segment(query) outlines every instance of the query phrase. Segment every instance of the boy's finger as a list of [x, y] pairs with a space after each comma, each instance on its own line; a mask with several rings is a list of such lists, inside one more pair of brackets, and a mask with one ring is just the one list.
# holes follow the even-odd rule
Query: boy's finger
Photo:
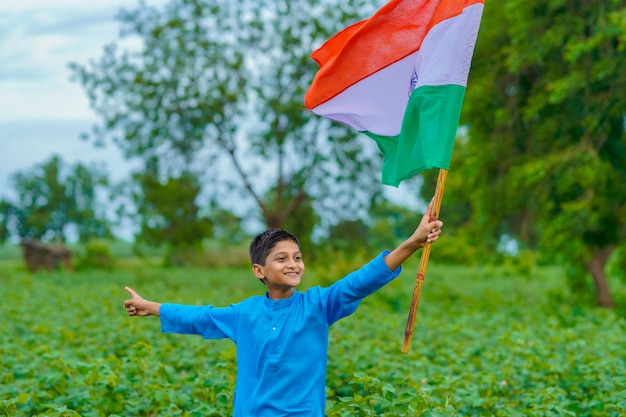
[[434, 202], [434, 196], [430, 201], [427, 208], [426, 214], [429, 216], [431, 216], [433, 206]]
[[127, 286], [125, 286], [124, 289], [133, 297], [135, 297], [139, 295], [131, 288]]
[[439, 230], [442, 228], [443, 224], [444, 223], [439, 220], [437, 220], [430, 222], [427, 226], [427, 227], [431, 232], [434, 230]]

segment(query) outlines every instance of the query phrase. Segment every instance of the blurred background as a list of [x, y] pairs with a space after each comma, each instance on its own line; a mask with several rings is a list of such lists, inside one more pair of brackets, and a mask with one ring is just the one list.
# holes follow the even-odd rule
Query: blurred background
[[[303, 97], [317, 69], [309, 54], [340, 29], [372, 14], [383, 2], [347, 1], [147, 0], [139, 3], [108, 0], [86, 1], [30, 1], [0, 5], [0, 235], [3, 258], [20, 258], [24, 242], [66, 246], [85, 262], [89, 252], [112, 257], [152, 254], [168, 265], [214, 266], [230, 247], [241, 265], [247, 262], [245, 247], [251, 236], [267, 227], [282, 227], [297, 233], [310, 259], [330, 253], [370, 252], [395, 245], [413, 231], [433, 191], [437, 172], [427, 172], [394, 188], [380, 185], [381, 154], [371, 139], [311, 114], [303, 106]], [[626, 10], [622, 1], [544, 3], [513, 0], [487, 4], [473, 59], [460, 128], [440, 214], [446, 225], [446, 239], [432, 254], [436, 261], [458, 265], [495, 264], [560, 265], [573, 292], [592, 295], [592, 303], [611, 308], [615, 304], [611, 281], [622, 281], [626, 270]]]

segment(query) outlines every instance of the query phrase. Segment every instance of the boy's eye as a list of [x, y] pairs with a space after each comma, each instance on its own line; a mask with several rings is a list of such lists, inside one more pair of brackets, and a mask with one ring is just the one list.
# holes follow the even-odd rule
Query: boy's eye
[[302, 259], [302, 257], [300, 256], [296, 256], [293, 258], [297, 261], [301, 261]]

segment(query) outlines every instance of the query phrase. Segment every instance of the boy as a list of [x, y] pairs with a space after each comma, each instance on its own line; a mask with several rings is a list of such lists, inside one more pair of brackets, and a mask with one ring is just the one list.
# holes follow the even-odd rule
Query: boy
[[442, 221], [430, 221], [432, 202], [413, 235], [391, 252], [385, 251], [367, 264], [326, 288], [314, 287], [303, 293], [296, 291], [305, 269], [297, 238], [289, 232], [278, 229], [270, 229], [256, 236], [251, 242], [250, 251], [253, 274], [267, 286], [266, 296], [253, 296], [229, 307], [189, 306], [159, 303], [145, 300], [129, 287], [124, 287], [133, 297], [123, 303], [130, 316], [160, 316], [163, 333], [197, 334], [209, 339], [230, 338], [237, 346], [237, 376], [233, 417], [274, 417], [279, 416], [302, 417], [324, 417], [328, 334], [329, 327], [338, 320], [353, 313], [363, 298], [377, 290], [399, 275], [402, 263], [428, 242], [434, 242], [441, 233]]

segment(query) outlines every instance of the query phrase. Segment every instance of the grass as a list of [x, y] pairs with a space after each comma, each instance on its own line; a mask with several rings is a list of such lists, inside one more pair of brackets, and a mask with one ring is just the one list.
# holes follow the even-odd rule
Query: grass
[[[328, 369], [328, 416], [438, 416], [626, 416], [626, 320], [621, 311], [605, 311], [570, 294], [559, 268], [534, 268], [521, 274], [512, 268], [446, 266], [433, 263], [428, 268], [409, 355], [399, 353], [418, 261], [414, 259], [407, 264], [401, 277], [364, 301], [355, 314], [337, 323], [331, 330]], [[246, 268], [161, 268], [157, 259], [126, 258], [112, 271], [56, 272], [28, 274], [17, 260], [0, 259], [0, 333], [4, 336], [0, 345], [0, 416], [4, 405], [6, 415], [61, 415], [75, 409], [81, 416], [151, 416], [155, 415], [210, 416], [230, 415], [236, 365], [234, 345], [228, 340], [206, 341], [199, 337], [160, 334], [158, 318], [128, 318], [122, 307], [124, 285], [130, 285], [147, 298], [184, 303], [226, 305], [264, 290]], [[329, 283], [359, 263], [338, 258], [319, 268], [309, 264], [302, 289], [320, 283]], [[620, 282], [612, 282], [616, 299], [623, 300], [626, 289]]]

